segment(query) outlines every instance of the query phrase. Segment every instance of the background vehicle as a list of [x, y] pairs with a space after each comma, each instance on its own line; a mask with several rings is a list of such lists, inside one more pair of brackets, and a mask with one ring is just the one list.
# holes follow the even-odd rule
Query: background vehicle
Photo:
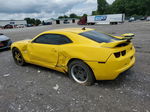
[[43, 25], [52, 25], [52, 22], [43, 22]]
[[150, 15], [149, 18], [148, 16], [146, 20], [149, 21], [150, 21]]
[[13, 27], [13, 25], [8, 24], [4, 26], [4, 29], [12, 29]]
[[78, 25], [87, 25], [87, 17], [83, 16], [78, 22]]
[[87, 16], [86, 20], [85, 17], [81, 18], [79, 22], [77, 23], [80, 24], [82, 25], [83, 23], [88, 25], [101, 24], [114, 24], [123, 23], [125, 20], [125, 14], [109, 14], [105, 15], [101, 15], [91, 16]]
[[27, 24], [26, 27], [32, 27], [34, 25], [30, 24]]
[[18, 25], [17, 24], [16, 28], [24, 28], [26, 26], [24, 25], [20, 25], [22, 24]]
[[10, 48], [10, 47], [12, 43], [12, 42], [9, 37], [5, 36], [5, 35], [0, 33], [0, 50], [8, 48]]
[[63, 24], [64, 23], [65, 24], [69, 24], [70, 22], [68, 20], [64, 20]]
[[136, 18], [132, 17], [130, 18], [129, 18], [128, 22], [132, 22], [136, 20], [134, 19]]
[[75, 81], [80, 84], [87, 85], [91, 85], [95, 80], [112, 80], [116, 78], [120, 73], [128, 69], [133, 65], [135, 61], [135, 57], [134, 55], [135, 51], [132, 43], [131, 42], [131, 36], [135, 36], [132, 34], [124, 34], [125, 37], [112, 36], [108, 34], [94, 31], [96, 30], [83, 28], [84, 29], [76, 28], [63, 29], [52, 30], [44, 32], [40, 34], [31, 40], [26, 40], [20, 41], [13, 43], [11, 47], [14, 60], [19, 65], [24, 65], [26, 62], [39, 65], [56, 70], [63, 72], [68, 72], [70, 77]]
[[146, 17], [142, 17], [142, 18], [139, 19], [141, 20], [146, 20]]

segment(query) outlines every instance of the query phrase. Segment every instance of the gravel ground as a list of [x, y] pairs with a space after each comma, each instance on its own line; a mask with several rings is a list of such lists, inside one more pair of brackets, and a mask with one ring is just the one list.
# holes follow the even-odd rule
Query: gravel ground
[[[7, 50], [0, 52], [0, 112], [150, 112], [150, 22], [135, 22], [131, 23], [127, 23], [118, 25], [105, 25], [85, 26], [87, 27], [94, 28], [99, 31], [102, 31], [116, 35], [118, 35], [129, 32], [135, 33], [136, 35], [135, 39], [132, 40], [136, 48], [136, 63], [134, 67], [127, 71], [121, 74], [116, 80], [110, 81], [98, 81], [92, 86], [82, 86], [70, 80], [68, 76], [62, 73], [49, 69], [29, 64], [23, 67], [17, 66], [14, 62], [11, 55], [11, 51]], [[32, 38], [41, 32], [47, 30], [59, 28], [72, 27], [82, 27], [84, 26], [70, 25], [53, 25], [51, 26], [44, 26], [28, 28], [20, 29], [0, 30], [0, 32], [8, 36], [14, 41], [25, 39]]]

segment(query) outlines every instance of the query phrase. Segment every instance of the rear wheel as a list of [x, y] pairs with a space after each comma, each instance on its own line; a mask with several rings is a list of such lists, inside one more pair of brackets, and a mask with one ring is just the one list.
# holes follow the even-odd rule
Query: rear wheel
[[72, 61], [69, 65], [68, 68], [69, 66], [68, 70], [69, 68], [69, 74], [72, 79], [78, 83], [84, 85], [92, 85], [94, 83], [95, 79], [95, 78], [92, 71], [89, 66], [82, 61], [78, 60], [74, 60], [76, 61]]
[[20, 49], [14, 48], [13, 47], [12, 53], [14, 60], [16, 64], [21, 66], [25, 65], [25, 62], [21, 53], [19, 50]]

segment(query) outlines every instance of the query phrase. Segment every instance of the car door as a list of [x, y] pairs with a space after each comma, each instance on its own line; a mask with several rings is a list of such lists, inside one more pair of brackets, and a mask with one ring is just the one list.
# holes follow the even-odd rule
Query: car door
[[57, 63], [58, 59], [58, 53], [59, 53], [61, 49], [61, 45], [71, 42], [68, 38], [63, 35], [57, 34], [45, 34], [41, 35], [31, 42], [28, 47], [29, 53], [29, 55], [31, 62], [38, 64], [43, 64], [41, 65], [55, 67]]

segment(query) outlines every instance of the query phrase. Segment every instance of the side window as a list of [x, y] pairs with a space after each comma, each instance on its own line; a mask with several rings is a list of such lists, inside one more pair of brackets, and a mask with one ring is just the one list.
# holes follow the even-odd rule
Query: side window
[[33, 43], [45, 43], [46, 39], [45, 40], [45, 35], [42, 35], [40, 36], [34, 40], [33, 39]]
[[36, 43], [47, 44], [59, 45], [63, 44], [72, 43], [72, 41], [70, 39], [63, 35], [55, 34], [45, 34], [43, 35], [42, 35], [37, 38], [32, 42]]

